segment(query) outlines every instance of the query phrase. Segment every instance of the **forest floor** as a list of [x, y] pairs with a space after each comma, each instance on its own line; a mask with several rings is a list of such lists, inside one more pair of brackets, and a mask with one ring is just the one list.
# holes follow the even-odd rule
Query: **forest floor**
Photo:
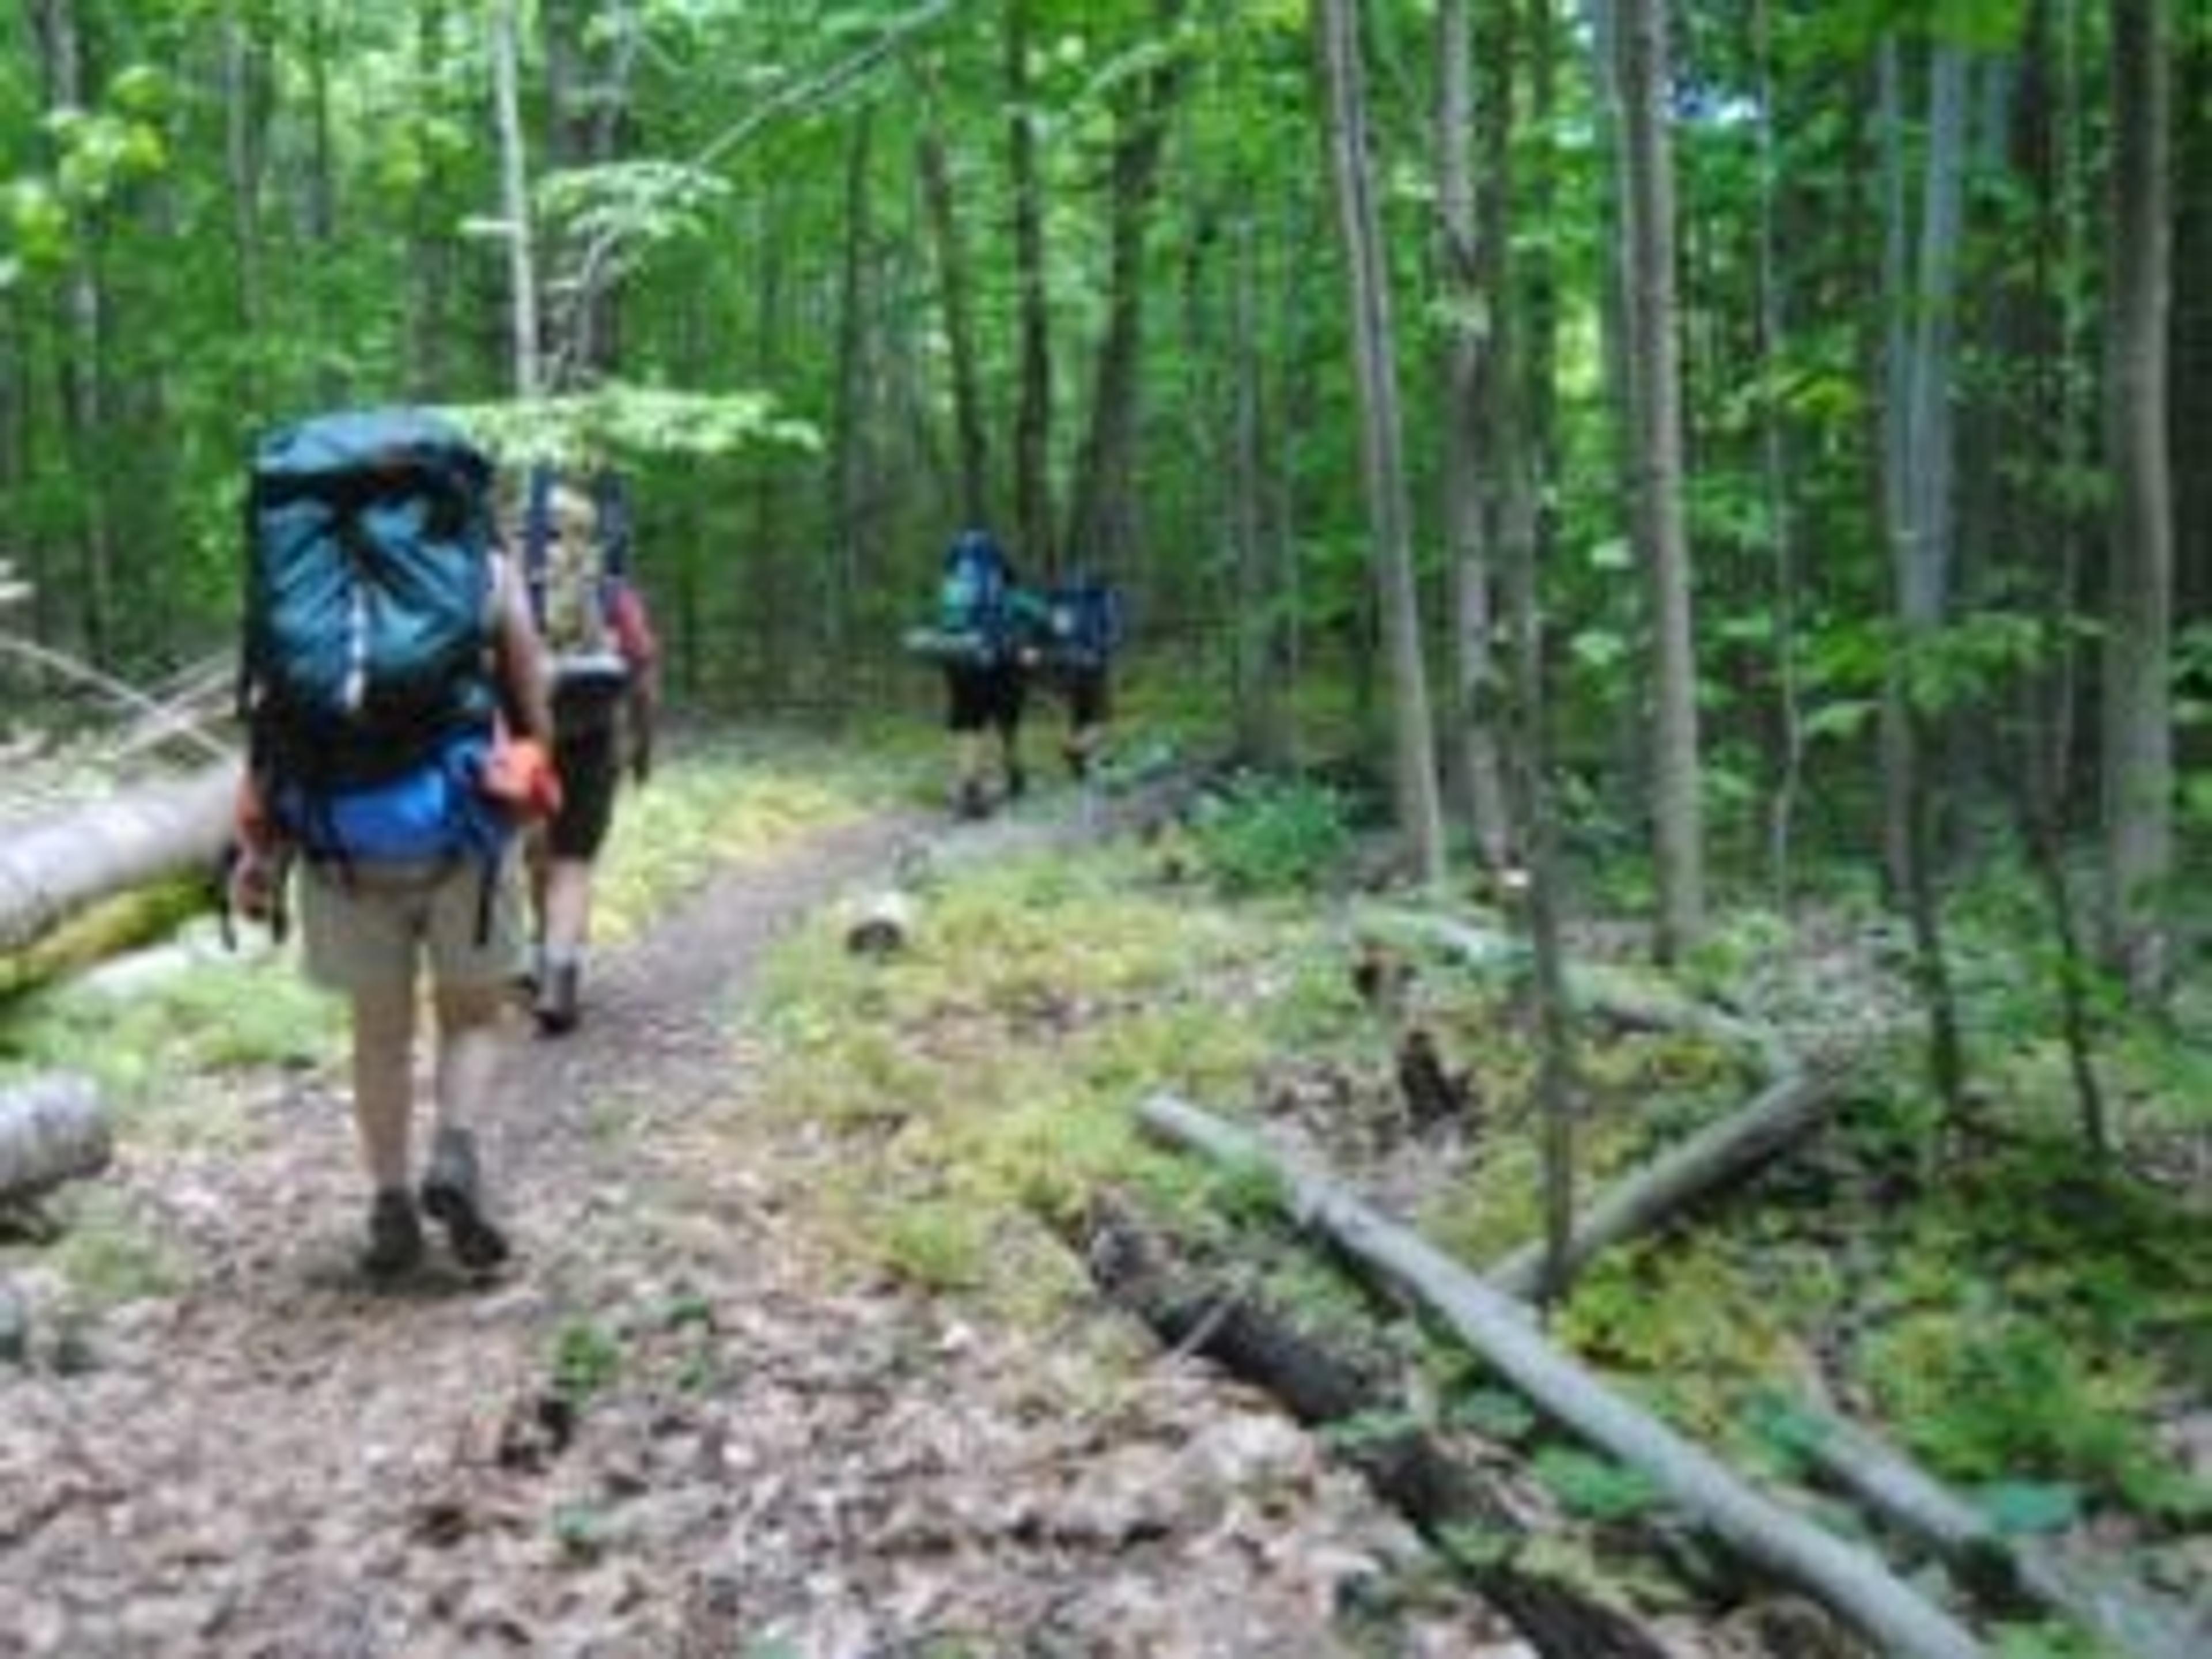
[[[74, 1001], [45, 1056], [94, 1064], [131, 1103], [108, 1176], [70, 1190], [58, 1240], [0, 1240], [0, 1656], [255, 1656], [334, 1659], [527, 1653], [613, 1659], [955, 1659], [955, 1656], [1523, 1656], [1530, 1650], [1335, 1455], [1262, 1397], [1154, 1340], [1087, 1290], [1079, 1264], [1001, 1206], [1095, 1182], [1100, 1102], [1121, 1119], [1136, 1079], [1248, 1097], [1278, 1132], [1360, 1163], [1364, 1186], [1400, 1213], [1473, 1217], [1478, 1260], [1528, 1227], [1506, 1103], [1525, 1080], [1525, 1033], [1495, 1005], [1425, 981], [1423, 1017], [1488, 1104], [1489, 1131], [1406, 1139], [1383, 1036], [1346, 987], [1345, 937], [1313, 904], [1229, 914], [1196, 899], [1186, 844], [1058, 858], [1097, 802], [1061, 789], [989, 825], [952, 827], [898, 790], [810, 793], [811, 756], [727, 799], [659, 782], [629, 806], [617, 846], [683, 868], [639, 890], [617, 857], [602, 893], [626, 921], [593, 964], [586, 1025], [566, 1041], [535, 1040], [517, 1012], [514, 1059], [482, 1134], [517, 1259], [486, 1284], [435, 1266], [398, 1291], [373, 1290], [354, 1268], [364, 1207], [331, 1008], [300, 991], [285, 960], [153, 981], [127, 965]], [[1577, 1344], [1695, 1389], [1674, 1401], [1717, 1431], [1716, 1392], [1770, 1347], [1798, 1372], [1897, 1275], [1869, 1240], [1831, 1236], [1838, 1217], [1881, 1213], [1841, 1147], [1798, 1168], [1806, 1230], [1626, 1263], [1567, 1327]], [[1527, 1473], [1528, 1428], [1509, 1419], [1483, 1457], [1570, 1580], [1603, 1586], [1680, 1659], [1851, 1651], [1830, 1626], [1814, 1648], [1759, 1634], [1772, 1598], [1684, 1588], [1606, 1471], [1555, 1457], [1552, 1485], [1613, 1516], [1590, 1528]], [[1632, 1033], [1592, 1056], [1592, 1088], [1620, 1106], [1738, 1089], [1728, 1067], [1665, 1033]], [[926, 947], [897, 968], [850, 957], [834, 918], [896, 874], [927, 893]], [[1779, 1299], [1820, 1310], [1802, 1341], [1753, 1316]], [[1819, 1018], [1832, 1024], [1845, 953], [1826, 951]], [[1949, 1261], [1974, 1241], [1942, 1228], [1917, 1249]], [[1947, 1340], [1888, 1312], [1867, 1328]], [[1948, 1348], [1899, 1347], [1906, 1375]]]
[[[1127, 1364], [1135, 1336], [1103, 1310], [1084, 1329], [1027, 1331], [975, 1322], [914, 1290], [855, 1283], [809, 1237], [809, 1192], [834, 1149], [749, 1110], [747, 1057], [732, 1027], [764, 946], [797, 918], [884, 869], [917, 821], [900, 813], [826, 829], [765, 860], [721, 870], [594, 974], [585, 1027], [559, 1043], [523, 1037], [483, 1138], [519, 1256], [488, 1285], [433, 1273], [400, 1294], [374, 1292], [353, 1269], [363, 1204], [339, 1073], [327, 1066], [248, 1078], [240, 1132], [202, 1146], [125, 1146], [108, 1181], [164, 1243], [161, 1291], [72, 1322], [29, 1366], [0, 1366], [0, 1656], [685, 1655], [1322, 1654], [1359, 1650], [1337, 1632], [1362, 1583], [1419, 1553], [1407, 1531], [1266, 1403], [1188, 1363]], [[1522, 1651], [1480, 1603], [1440, 1586], [1395, 1621], [1387, 1651], [1462, 1655]], [[34, 1321], [67, 1299], [31, 1256], [12, 1277]]]

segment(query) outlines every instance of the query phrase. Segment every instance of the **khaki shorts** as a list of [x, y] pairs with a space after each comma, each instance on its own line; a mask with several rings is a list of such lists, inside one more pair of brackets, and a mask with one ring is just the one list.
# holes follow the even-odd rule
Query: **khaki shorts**
[[412, 986], [425, 958], [435, 985], [457, 988], [504, 984], [523, 969], [521, 900], [516, 860], [510, 854], [490, 870], [476, 859], [447, 860], [430, 864], [308, 865], [301, 872], [300, 898], [303, 962], [307, 977], [329, 990], [347, 993]]

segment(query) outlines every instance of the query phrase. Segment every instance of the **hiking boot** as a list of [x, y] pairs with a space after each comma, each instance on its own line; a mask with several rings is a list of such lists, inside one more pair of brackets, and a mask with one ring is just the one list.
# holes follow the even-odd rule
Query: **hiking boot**
[[422, 1233], [414, 1200], [403, 1188], [379, 1190], [373, 1202], [368, 1222], [368, 1241], [361, 1258], [362, 1271], [373, 1281], [388, 1281], [409, 1273], [420, 1262], [423, 1249]]
[[461, 1266], [477, 1271], [497, 1267], [510, 1252], [506, 1237], [487, 1218], [482, 1205], [477, 1157], [472, 1136], [466, 1129], [442, 1128], [435, 1133], [430, 1161], [421, 1189], [422, 1208], [447, 1228], [451, 1249]]
[[534, 1013], [540, 1033], [552, 1037], [573, 1032], [580, 1020], [580, 964], [571, 961], [546, 968], [537, 989]]

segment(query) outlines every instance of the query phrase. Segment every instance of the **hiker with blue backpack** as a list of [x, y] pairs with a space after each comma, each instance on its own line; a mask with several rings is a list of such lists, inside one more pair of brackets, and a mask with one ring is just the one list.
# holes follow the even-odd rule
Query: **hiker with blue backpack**
[[[474, 1131], [501, 1063], [502, 1011], [521, 955], [520, 896], [514, 856], [518, 829], [558, 800], [543, 654], [519, 571], [496, 549], [489, 460], [452, 425], [428, 412], [392, 408], [325, 415], [270, 433], [256, 448], [246, 501], [248, 550], [239, 702], [249, 743], [228, 895], [234, 909], [285, 927], [288, 875], [295, 865], [305, 972], [349, 1001], [354, 1119], [372, 1194], [362, 1269], [377, 1282], [404, 1275], [423, 1256], [422, 1213], [442, 1224], [462, 1267], [486, 1271], [507, 1258], [509, 1243], [488, 1208]], [[413, 1179], [413, 1049], [425, 973], [434, 1025], [433, 1136], [418, 1188]]]
[[915, 630], [908, 637], [908, 648], [941, 665], [947, 692], [946, 724], [954, 738], [953, 811], [959, 817], [981, 818], [990, 811], [994, 797], [987, 781], [987, 734], [995, 735], [1000, 799], [1011, 800], [1024, 793], [1027, 777], [1019, 760], [1018, 738], [1026, 690], [1017, 585], [1012, 562], [1000, 542], [987, 529], [969, 528], [957, 535], [943, 556], [935, 626]]
[[1079, 573], [1048, 588], [1030, 605], [1018, 607], [1029, 620], [1030, 636], [1023, 653], [1024, 662], [1066, 702], [1069, 724], [1060, 750], [1072, 775], [1079, 781], [1090, 778], [1103, 750], [1112, 714], [1110, 674], [1112, 659], [1125, 640], [1126, 624], [1119, 589], [1103, 578]]
[[538, 466], [528, 476], [521, 537], [527, 591], [549, 659], [557, 771], [563, 785], [561, 808], [532, 840], [530, 861], [536, 936], [532, 975], [535, 1018], [541, 1033], [556, 1036], [573, 1031], [580, 1018], [580, 985], [591, 927], [595, 865], [610, 830], [615, 799], [623, 774], [641, 787], [650, 776], [658, 698], [658, 648], [642, 595], [630, 576], [630, 523], [626, 496], [613, 474], [596, 471], [586, 486]]

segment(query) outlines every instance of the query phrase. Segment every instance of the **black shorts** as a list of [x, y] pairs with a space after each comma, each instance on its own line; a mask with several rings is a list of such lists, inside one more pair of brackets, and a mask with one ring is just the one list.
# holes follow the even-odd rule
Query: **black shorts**
[[1108, 672], [1103, 666], [1064, 669], [1057, 676], [1057, 687], [1066, 702], [1071, 726], [1079, 729], [1107, 724], [1111, 719], [1111, 698]]
[[562, 787], [562, 805], [548, 828], [547, 844], [555, 859], [589, 860], [597, 857], [609, 831], [620, 769], [619, 722], [611, 722], [560, 733], [555, 744], [555, 761]]
[[956, 733], [976, 732], [988, 726], [1009, 732], [1020, 722], [1025, 692], [1024, 672], [1017, 663], [1009, 661], [982, 667], [961, 665], [946, 668], [945, 678], [948, 694], [947, 726]]

